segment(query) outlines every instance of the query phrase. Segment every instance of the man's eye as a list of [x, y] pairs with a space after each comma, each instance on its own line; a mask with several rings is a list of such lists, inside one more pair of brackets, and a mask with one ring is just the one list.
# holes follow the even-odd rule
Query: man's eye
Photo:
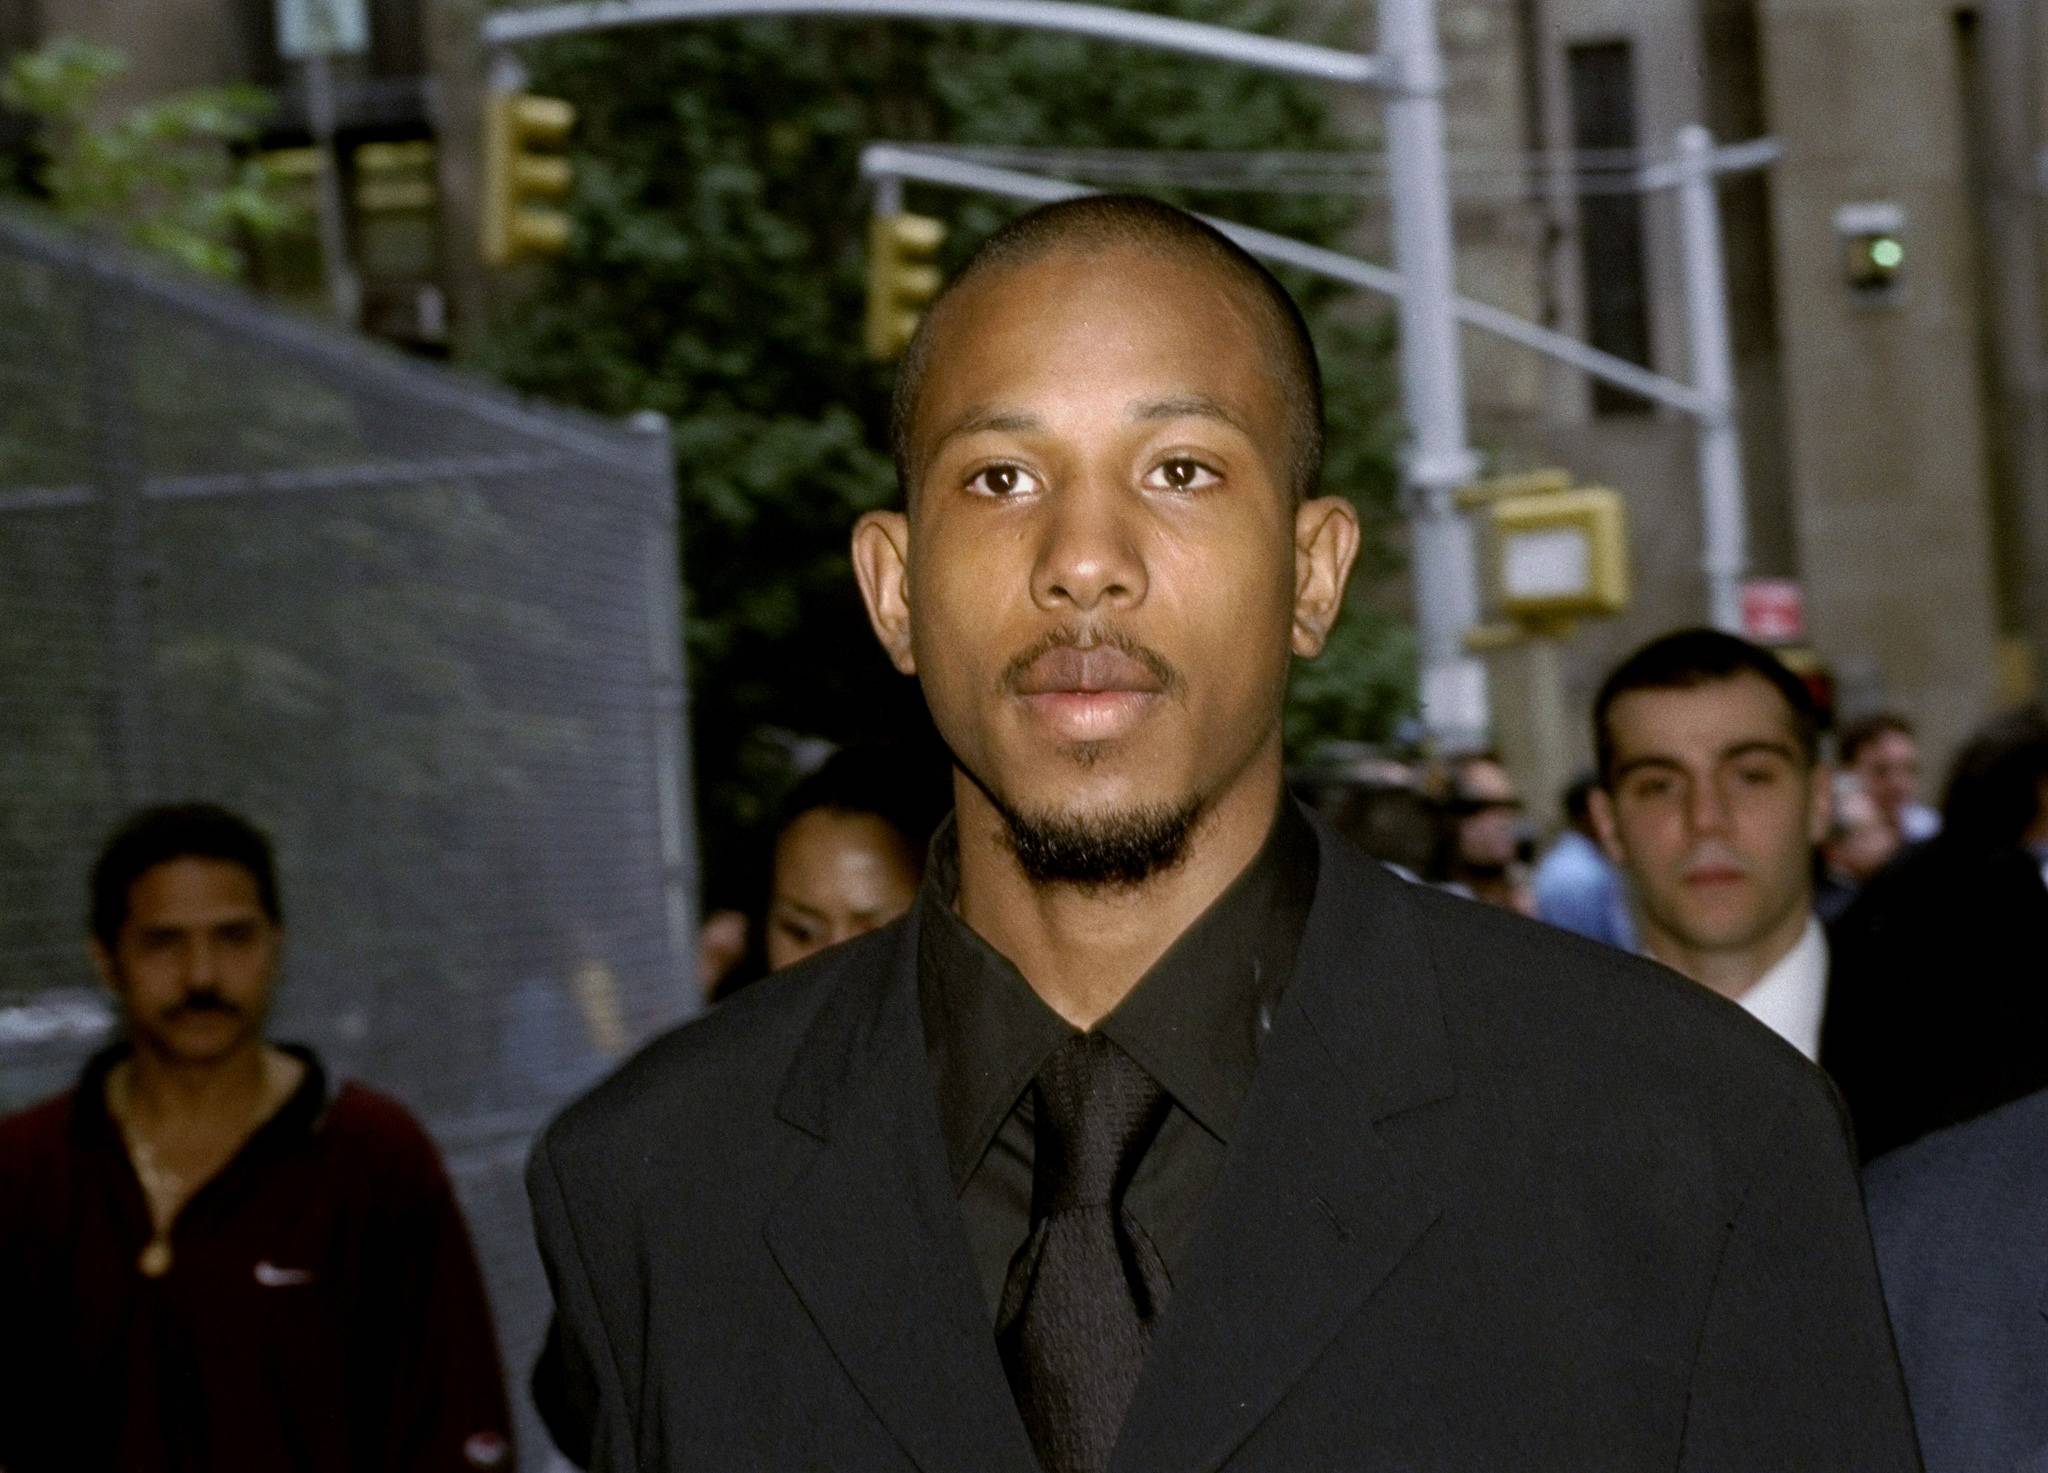
[[1220, 476], [1208, 466], [1199, 461], [1184, 457], [1176, 457], [1163, 462], [1146, 477], [1146, 485], [1151, 488], [1178, 491], [1204, 490], [1220, 481]]
[[967, 483], [967, 488], [980, 494], [1001, 498], [1005, 498], [1036, 489], [1037, 481], [1029, 472], [1014, 464], [999, 464], [986, 467], [975, 474]]
[[1740, 768], [1737, 772], [1738, 779], [1746, 785], [1755, 787], [1766, 786], [1775, 782], [1778, 776], [1777, 769], [1767, 766]]
[[1663, 777], [1640, 778], [1630, 786], [1632, 795], [1639, 800], [1656, 800], [1670, 795], [1676, 789], [1673, 780]]

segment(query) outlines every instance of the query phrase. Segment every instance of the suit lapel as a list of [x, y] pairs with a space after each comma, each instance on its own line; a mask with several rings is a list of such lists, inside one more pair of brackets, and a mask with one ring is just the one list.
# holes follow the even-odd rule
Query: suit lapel
[[1035, 1470], [1036, 1464], [1002, 1370], [949, 1177], [917, 1008], [915, 919], [899, 930], [895, 957], [876, 979], [851, 979], [814, 1024], [785, 1085], [780, 1112], [786, 1120], [819, 1140], [818, 1154], [773, 1212], [766, 1231], [770, 1249], [832, 1351], [876, 1414], [921, 1469]]
[[1212, 1469], [1245, 1439], [1415, 1244], [1438, 1215], [1430, 1190], [1388, 1143], [1378, 1122], [1453, 1093], [1454, 1082], [1435, 984], [1403, 883], [1356, 855], [1318, 823], [1322, 869], [1299, 960], [1266, 1045], [1231, 1150], [1190, 1248], [1111, 1463], [1114, 1469]]

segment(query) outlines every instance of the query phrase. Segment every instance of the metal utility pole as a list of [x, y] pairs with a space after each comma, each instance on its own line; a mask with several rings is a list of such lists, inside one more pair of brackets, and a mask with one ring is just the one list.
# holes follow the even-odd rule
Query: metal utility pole
[[332, 315], [342, 326], [354, 328], [360, 321], [361, 286], [352, 262], [336, 144], [337, 112], [332, 61], [336, 54], [357, 54], [367, 50], [369, 42], [366, 0], [275, 0], [278, 50], [284, 59], [300, 62], [310, 135], [319, 160], [316, 207], [324, 281]]
[[1406, 494], [1412, 529], [1411, 574], [1415, 587], [1422, 709], [1425, 726], [1440, 743], [1452, 747], [1482, 744], [1489, 724], [1485, 668], [1465, 647], [1465, 635], [1480, 622], [1473, 531], [1454, 501], [1456, 492], [1475, 478], [1479, 463], [1469, 444], [1464, 383], [1455, 306], [1455, 258], [1449, 197], [1443, 102], [1444, 74], [1433, 0], [1381, 0], [1379, 47], [1392, 75], [1385, 115], [1391, 175], [1395, 265], [1404, 287], [1399, 299], [1400, 368], [1411, 439], [1405, 467]]
[[340, 325], [354, 327], [359, 320], [361, 290], [349, 249], [346, 214], [335, 143], [336, 119], [331, 60], [325, 52], [307, 56], [302, 69], [311, 135], [319, 158], [317, 210], [323, 277], [332, 315]]
[[2048, 366], [2048, 340], [2044, 340], [2038, 188], [2044, 182], [2033, 177], [2039, 129], [2034, 106], [2040, 91], [2039, 51], [2041, 19], [2031, 0], [1990, 0], [1979, 9], [1978, 62], [1985, 149], [1985, 230], [1998, 404], [1997, 429], [2004, 439], [2015, 546], [2007, 563], [2021, 629], [2037, 680], [2048, 673], [2048, 401], [2044, 401], [2044, 366]]
[[1716, 628], [1737, 633], [1742, 631], [1741, 584], [1748, 571], [1747, 511], [1741, 462], [1732, 345], [1729, 327], [1714, 144], [1708, 129], [1694, 124], [1681, 129], [1676, 139], [1679, 207], [1692, 385], [1709, 403], [1699, 422], [1698, 454], [1710, 623]]

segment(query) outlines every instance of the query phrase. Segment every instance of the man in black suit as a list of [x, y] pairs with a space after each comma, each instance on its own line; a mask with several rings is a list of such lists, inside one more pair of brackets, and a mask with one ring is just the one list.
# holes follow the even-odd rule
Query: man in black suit
[[2041, 958], [2048, 947], [2048, 711], [2026, 707], [1992, 719], [1965, 744], [1948, 779], [1941, 832], [1875, 875], [1835, 926], [1835, 983], [1843, 1005], [1829, 1014], [1827, 1063], [1850, 1104], [1858, 1140], [1869, 1158], [2048, 1087], [2048, 992]]
[[993, 236], [931, 312], [902, 368], [895, 427], [907, 508], [862, 519], [853, 558], [874, 627], [896, 666], [917, 676], [956, 761], [954, 814], [906, 920], [809, 961], [654, 1045], [546, 1133], [528, 1176], [561, 1321], [565, 1380], [599, 1468], [1050, 1470], [1639, 1468], [1892, 1470], [1918, 1467], [1839, 1111], [1820, 1076], [1726, 1002], [1643, 962], [1386, 874], [1284, 797], [1280, 720], [1290, 655], [1316, 655], [1339, 611], [1359, 532], [1346, 502], [1319, 498], [1320, 392], [1312, 346], [1286, 293], [1250, 258], [1191, 218], [1146, 200], [1093, 199], [1035, 210]]

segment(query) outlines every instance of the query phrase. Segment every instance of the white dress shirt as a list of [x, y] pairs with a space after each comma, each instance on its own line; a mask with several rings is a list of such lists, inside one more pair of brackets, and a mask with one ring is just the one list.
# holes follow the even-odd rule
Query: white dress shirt
[[1797, 943], [1737, 999], [1744, 1008], [1794, 1046], [1809, 1059], [1817, 1062], [1829, 967], [1829, 950], [1820, 922], [1810, 915]]

